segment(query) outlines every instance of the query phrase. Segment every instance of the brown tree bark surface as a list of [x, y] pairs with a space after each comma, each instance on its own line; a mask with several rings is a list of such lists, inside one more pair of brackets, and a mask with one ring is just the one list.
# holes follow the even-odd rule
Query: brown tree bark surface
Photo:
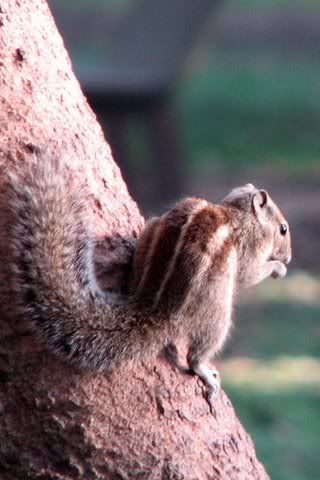
[[[17, 318], [10, 304], [10, 297], [2, 296], [0, 326], [0, 480], [139, 479], [203, 480], [208, 479], [267, 479], [267, 475], [256, 457], [252, 441], [239, 422], [226, 395], [221, 391], [214, 408], [210, 408], [203, 395], [203, 386], [197, 378], [180, 375], [162, 358], [143, 365], [123, 365], [111, 375], [84, 373], [64, 364], [35, 343], [31, 335], [23, 327], [25, 319]], [[94, 115], [88, 105], [72, 72], [70, 62], [47, 6], [45, 0], [1, 0], [0, 8], [0, 174], [9, 162], [11, 166], [23, 163], [26, 169], [34, 146], [45, 145], [50, 152], [71, 158], [75, 182], [89, 191], [88, 209], [94, 233], [102, 238], [101, 251], [110, 265], [107, 286], [118, 289], [125, 280], [125, 274], [132, 250], [132, 240], [140, 231], [143, 221], [135, 204], [131, 199]], [[6, 268], [10, 243], [6, 227], [11, 220], [6, 211], [6, 192], [2, 174], [0, 178], [0, 259], [1, 263], [0, 292], [11, 284]]]

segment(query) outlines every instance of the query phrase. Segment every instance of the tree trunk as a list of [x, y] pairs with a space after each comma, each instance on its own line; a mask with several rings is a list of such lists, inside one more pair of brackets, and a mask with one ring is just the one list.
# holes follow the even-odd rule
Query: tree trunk
[[[267, 475], [256, 457], [252, 442], [238, 421], [226, 395], [222, 392], [212, 410], [203, 396], [203, 386], [198, 379], [177, 373], [165, 360], [160, 358], [147, 364], [123, 365], [111, 375], [84, 373], [63, 363], [39, 346], [24, 327], [25, 319], [17, 318], [10, 304], [10, 297], [1, 297], [0, 360], [0, 478], [4, 480], [53, 479], [67, 480], [116, 479], [267, 479]], [[30, 165], [30, 151], [42, 144], [50, 152], [71, 158], [74, 171], [74, 180], [82, 189], [85, 185], [91, 194], [88, 209], [95, 234], [101, 237], [101, 255], [109, 265], [100, 273], [110, 272], [104, 284], [109, 288], [118, 289], [123, 287], [134, 238], [142, 228], [143, 221], [135, 204], [131, 199], [94, 115], [88, 105], [72, 72], [70, 62], [47, 6], [45, 0], [2, 0], [0, 4], [0, 43], [1, 47], [0, 70], [0, 174], [9, 162], [11, 166], [22, 162], [26, 170]], [[10, 241], [6, 232], [11, 219], [6, 210], [7, 197], [4, 182], [1, 180], [0, 229], [1, 291], [10, 284], [10, 277], [6, 271]]]

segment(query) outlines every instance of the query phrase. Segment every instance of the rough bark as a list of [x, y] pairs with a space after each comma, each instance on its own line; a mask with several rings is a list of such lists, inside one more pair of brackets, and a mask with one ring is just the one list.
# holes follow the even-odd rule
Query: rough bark
[[[223, 391], [211, 411], [203, 395], [203, 385], [196, 378], [180, 375], [162, 358], [143, 365], [124, 365], [111, 375], [83, 373], [64, 364], [38, 346], [23, 327], [25, 319], [17, 319], [7, 299], [2, 298], [0, 325], [0, 478], [4, 480], [29, 479], [176, 479], [264, 479], [268, 476], [256, 458], [252, 441], [237, 419], [229, 401]], [[0, 174], [9, 162], [12, 166], [22, 161], [28, 169], [29, 152], [33, 145], [46, 145], [49, 151], [72, 157], [75, 181], [90, 192], [88, 207], [94, 232], [102, 238], [102, 250], [109, 264], [110, 286], [116, 288], [123, 284], [126, 264], [130, 261], [132, 239], [140, 230], [143, 222], [135, 203], [131, 200], [118, 168], [113, 161], [110, 150], [72, 72], [70, 62], [44, 0], [2, 0], [0, 4], [0, 42], [1, 48], [0, 71]], [[1, 181], [0, 225], [1, 285], [10, 285], [6, 270], [9, 240], [6, 226], [11, 219], [6, 216], [6, 190]]]

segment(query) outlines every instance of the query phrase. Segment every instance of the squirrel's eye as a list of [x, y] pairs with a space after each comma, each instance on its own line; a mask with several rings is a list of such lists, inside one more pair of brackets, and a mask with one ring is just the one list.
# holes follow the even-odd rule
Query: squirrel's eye
[[281, 235], [285, 235], [287, 232], [287, 225], [285, 224], [281, 224], [280, 227], [280, 233]]

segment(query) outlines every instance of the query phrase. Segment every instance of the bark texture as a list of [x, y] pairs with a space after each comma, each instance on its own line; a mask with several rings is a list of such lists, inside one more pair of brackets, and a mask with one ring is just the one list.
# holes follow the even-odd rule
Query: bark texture
[[[124, 365], [111, 375], [83, 373], [64, 364], [38, 346], [24, 327], [25, 319], [17, 318], [10, 304], [10, 297], [2, 296], [0, 326], [0, 478], [4, 480], [53, 479], [67, 480], [148, 479], [194, 480], [217, 479], [267, 479], [267, 475], [256, 457], [252, 441], [237, 419], [229, 401], [223, 391], [211, 410], [203, 395], [203, 386], [199, 380], [179, 374], [163, 359], [137, 366]], [[88, 210], [94, 233], [102, 239], [98, 259], [103, 257], [101, 277], [108, 288], [118, 289], [123, 287], [135, 237], [144, 224], [136, 205], [131, 199], [94, 115], [88, 105], [72, 72], [70, 62], [44, 0], [1, 0], [0, 5], [0, 174], [8, 163], [15, 165], [22, 162], [26, 169], [34, 146], [45, 146], [49, 152], [70, 157], [76, 183], [89, 191]], [[10, 242], [6, 232], [11, 218], [6, 210], [6, 190], [0, 175], [0, 259], [1, 264], [0, 293], [11, 283], [6, 271]]]

